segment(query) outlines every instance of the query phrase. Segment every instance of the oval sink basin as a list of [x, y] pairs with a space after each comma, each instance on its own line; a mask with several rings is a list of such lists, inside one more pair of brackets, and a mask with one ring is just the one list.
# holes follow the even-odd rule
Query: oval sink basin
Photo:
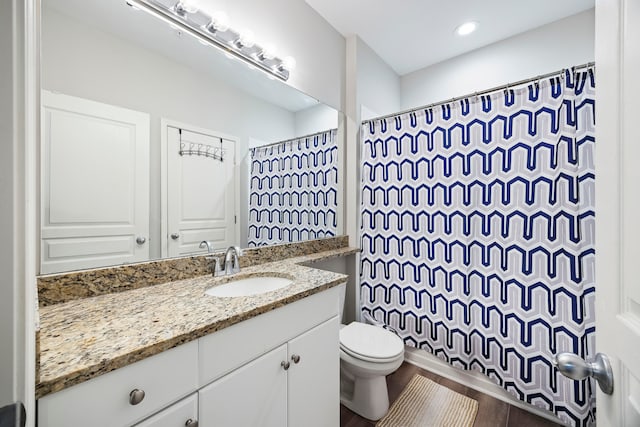
[[256, 295], [276, 290], [288, 286], [294, 282], [290, 279], [279, 277], [251, 277], [247, 278], [239, 279], [220, 285], [205, 290], [205, 294], [217, 297], [236, 297]]

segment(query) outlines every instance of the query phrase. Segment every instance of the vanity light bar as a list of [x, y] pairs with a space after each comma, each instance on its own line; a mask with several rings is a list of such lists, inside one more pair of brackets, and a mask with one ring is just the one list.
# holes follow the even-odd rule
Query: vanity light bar
[[246, 45], [242, 43], [242, 37], [240, 33], [230, 28], [218, 29], [211, 25], [212, 18], [200, 11], [190, 13], [181, 9], [180, 13], [176, 12], [176, 5], [182, 4], [178, 2], [173, 6], [167, 6], [158, 0], [126, 0], [127, 5], [142, 10], [157, 18], [174, 26], [204, 43], [220, 49], [224, 53], [244, 61], [262, 71], [279, 78], [284, 81], [288, 80], [290, 73], [286, 61], [270, 54], [267, 49], [256, 44]]

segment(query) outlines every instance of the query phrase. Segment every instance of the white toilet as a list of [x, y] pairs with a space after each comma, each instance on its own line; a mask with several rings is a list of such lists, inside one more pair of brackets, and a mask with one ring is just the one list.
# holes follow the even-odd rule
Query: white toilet
[[346, 325], [342, 326], [339, 334], [340, 338], [340, 348], [341, 384], [340, 389], [341, 403], [354, 412], [365, 418], [376, 421], [385, 415], [389, 408], [386, 376], [397, 370], [404, 360], [404, 342], [393, 333], [380, 327], [356, 322]]

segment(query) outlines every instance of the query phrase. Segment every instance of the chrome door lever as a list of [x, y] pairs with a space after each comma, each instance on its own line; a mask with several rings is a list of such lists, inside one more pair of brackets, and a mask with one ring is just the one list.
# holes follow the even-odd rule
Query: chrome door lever
[[581, 380], [588, 377], [592, 377], [596, 379], [600, 388], [604, 393], [609, 395], [613, 393], [614, 387], [614, 382], [612, 369], [608, 358], [605, 354], [597, 353], [593, 362], [587, 362], [579, 356], [573, 353], [564, 352], [556, 355], [553, 362], [561, 374], [567, 377], [576, 380]]

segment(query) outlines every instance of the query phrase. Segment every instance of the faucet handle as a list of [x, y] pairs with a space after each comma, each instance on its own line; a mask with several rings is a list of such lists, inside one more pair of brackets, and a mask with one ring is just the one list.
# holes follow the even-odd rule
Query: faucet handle
[[224, 266], [225, 274], [232, 274], [236, 273], [240, 271], [240, 262], [239, 258], [242, 254], [242, 250], [237, 246], [230, 246], [227, 250], [225, 256], [224, 262]]
[[207, 253], [212, 253], [213, 251], [213, 249], [210, 241], [208, 241], [204, 240], [200, 242], [199, 247], [199, 248], [203, 248], [206, 246], [207, 249]]
[[206, 256], [205, 259], [212, 262], [212, 268], [211, 266], [212, 275], [215, 277], [222, 275], [223, 275], [223, 270], [222, 270], [220, 261], [219, 257], [215, 256]]
[[243, 254], [243, 252], [241, 248], [237, 246], [234, 246], [234, 250], [236, 255], [233, 259], [233, 264], [234, 262], [233, 268], [234, 272], [239, 272], [240, 270], [240, 258]]

